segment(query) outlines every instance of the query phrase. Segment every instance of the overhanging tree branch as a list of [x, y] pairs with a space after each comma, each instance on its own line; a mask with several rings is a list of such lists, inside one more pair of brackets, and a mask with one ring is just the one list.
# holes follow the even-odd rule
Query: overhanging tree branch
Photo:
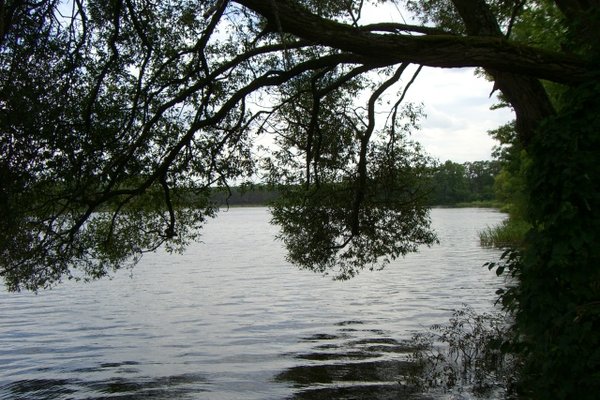
[[501, 37], [482, 37], [447, 35], [425, 35], [419, 36], [384, 34], [375, 34], [353, 26], [325, 19], [309, 12], [292, 0], [277, 0], [277, 16], [269, 2], [259, 0], [233, 0], [254, 11], [270, 21], [278, 21], [284, 31], [316, 44], [323, 45], [360, 55], [379, 63], [395, 64], [406, 62], [441, 68], [481, 67], [535, 77], [569, 85], [574, 85], [585, 81], [591, 77], [591, 65], [577, 57], [543, 50], [511, 42]]

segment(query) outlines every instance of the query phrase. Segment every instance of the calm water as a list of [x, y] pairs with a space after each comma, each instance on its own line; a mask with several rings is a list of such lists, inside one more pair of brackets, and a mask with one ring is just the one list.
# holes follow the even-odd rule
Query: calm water
[[148, 254], [132, 272], [122, 271], [112, 279], [85, 284], [68, 283], [37, 295], [0, 293], [0, 399], [300, 399], [411, 398], [397, 382], [405, 366], [406, 350], [402, 340], [432, 324], [445, 322], [452, 310], [465, 302], [483, 311], [492, 307], [494, 289], [501, 283], [481, 265], [498, 256], [496, 251], [479, 248], [477, 231], [500, 221], [504, 215], [488, 209], [433, 209], [432, 218], [442, 244], [401, 259], [381, 272], [364, 272], [352, 281], [338, 282], [286, 264], [282, 247], [273, 238], [278, 228], [268, 225], [269, 215], [265, 208], [240, 208], [223, 213], [206, 227], [202, 243], [193, 246], [183, 255]]

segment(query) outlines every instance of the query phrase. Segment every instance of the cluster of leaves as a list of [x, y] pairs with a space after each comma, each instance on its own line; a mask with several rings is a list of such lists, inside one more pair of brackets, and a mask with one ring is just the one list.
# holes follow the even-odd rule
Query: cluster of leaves
[[518, 299], [520, 272], [522, 268], [522, 251], [508, 246], [501, 255], [498, 261], [488, 262], [483, 265], [491, 271], [494, 270], [497, 276], [501, 276], [505, 278], [505, 287], [497, 289], [496, 293], [499, 296], [498, 301], [502, 306], [505, 311], [512, 315], [518, 310]]
[[[238, 125], [243, 112], [228, 114], [220, 126], [202, 129], [203, 120], [222, 100], [213, 96], [190, 92], [190, 88], [209, 78], [206, 64], [223, 56], [208, 51], [212, 20], [201, 17], [209, 8], [194, 2], [182, 2], [177, 5], [124, 1], [105, 3], [92, 1], [71, 3], [72, 9], [57, 1], [43, 1], [36, 4], [16, 2], [6, 6], [13, 17], [2, 39], [0, 57], [1, 97], [0, 136], [2, 186], [1, 195], [4, 219], [0, 239], [1, 273], [10, 289], [46, 287], [63, 278], [98, 278], [119, 267], [133, 263], [146, 251], [151, 251], [167, 241], [170, 250], [179, 249], [195, 237], [196, 228], [215, 211], [208, 201], [208, 186], [222, 182], [227, 177], [249, 173], [251, 165], [247, 143]], [[200, 193], [194, 209], [180, 207], [182, 200], [175, 189], [184, 186]], [[204, 90], [216, 93], [222, 89], [215, 78]]]
[[295, 86], [304, 85], [297, 98], [291, 100], [281, 108], [280, 126], [272, 124], [268, 129], [282, 133], [275, 139], [279, 150], [263, 161], [268, 181], [282, 193], [272, 207], [273, 222], [281, 227], [280, 237], [288, 251], [288, 260], [300, 267], [327, 274], [332, 273], [336, 279], [349, 279], [364, 268], [382, 268], [392, 260], [409, 252], [416, 251], [419, 245], [430, 245], [437, 240], [429, 228], [430, 223], [427, 208], [428, 182], [432, 160], [425, 155], [418, 144], [408, 140], [408, 135], [415, 130], [422, 115], [421, 107], [410, 104], [401, 107], [402, 96], [393, 107], [383, 128], [375, 129], [375, 105], [383, 91], [398, 81], [407, 66], [403, 65], [375, 91], [365, 107], [357, 106], [354, 99], [366, 85], [362, 80], [349, 82], [344, 92], [331, 92], [332, 88], [338, 86], [356, 72], [314, 75], [309, 82], [293, 82]]
[[429, 331], [415, 334], [412, 339], [416, 350], [410, 355], [410, 361], [416, 364], [413, 372], [408, 381], [424, 389], [436, 389], [470, 391], [478, 397], [489, 398], [492, 393], [499, 394], [506, 398], [511, 397], [518, 370], [517, 360], [501, 348], [511, 335], [511, 321], [502, 313], [494, 314], [478, 313], [467, 304], [460, 309], [455, 310], [447, 325], [433, 325]]
[[336, 279], [350, 279], [363, 268], [382, 268], [392, 260], [398, 257], [417, 250], [419, 245], [432, 245], [437, 239], [430, 229], [427, 195], [427, 157], [416, 151], [412, 152], [406, 146], [392, 154], [385, 146], [372, 145], [369, 152], [372, 162], [369, 169], [369, 178], [362, 183], [354, 173], [339, 181], [324, 183], [308, 187], [301, 185], [285, 188], [272, 207], [273, 221], [281, 227], [280, 239], [284, 242], [288, 251], [288, 259], [299, 266], [323, 273], [332, 273]]

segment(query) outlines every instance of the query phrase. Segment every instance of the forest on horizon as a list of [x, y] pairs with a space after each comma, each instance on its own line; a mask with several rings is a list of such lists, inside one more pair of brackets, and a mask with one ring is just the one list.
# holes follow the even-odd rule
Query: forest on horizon
[[[501, 185], [495, 184], [501, 170], [501, 164], [498, 160], [469, 162], [459, 163], [448, 160], [431, 168], [431, 175], [427, 177], [429, 189], [428, 205], [433, 206], [460, 206], [465, 205], [498, 206], [502, 203], [499, 199], [498, 193], [501, 189]], [[254, 206], [267, 205], [279, 196], [277, 190], [265, 184], [252, 184], [232, 187], [228, 189], [217, 189], [212, 198], [221, 206]]]

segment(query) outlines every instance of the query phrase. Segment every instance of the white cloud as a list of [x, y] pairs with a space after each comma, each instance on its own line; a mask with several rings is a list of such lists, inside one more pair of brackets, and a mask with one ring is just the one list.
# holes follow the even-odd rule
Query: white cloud
[[494, 84], [474, 75], [473, 69], [444, 69], [424, 68], [408, 93], [407, 100], [423, 104], [428, 118], [423, 121], [421, 130], [412, 137], [421, 143], [427, 152], [442, 161], [449, 160], [460, 162], [490, 159], [493, 146], [497, 144], [486, 132], [515, 118], [510, 110], [504, 109], [492, 111], [489, 107], [498, 102], [495, 96], [489, 97]]

